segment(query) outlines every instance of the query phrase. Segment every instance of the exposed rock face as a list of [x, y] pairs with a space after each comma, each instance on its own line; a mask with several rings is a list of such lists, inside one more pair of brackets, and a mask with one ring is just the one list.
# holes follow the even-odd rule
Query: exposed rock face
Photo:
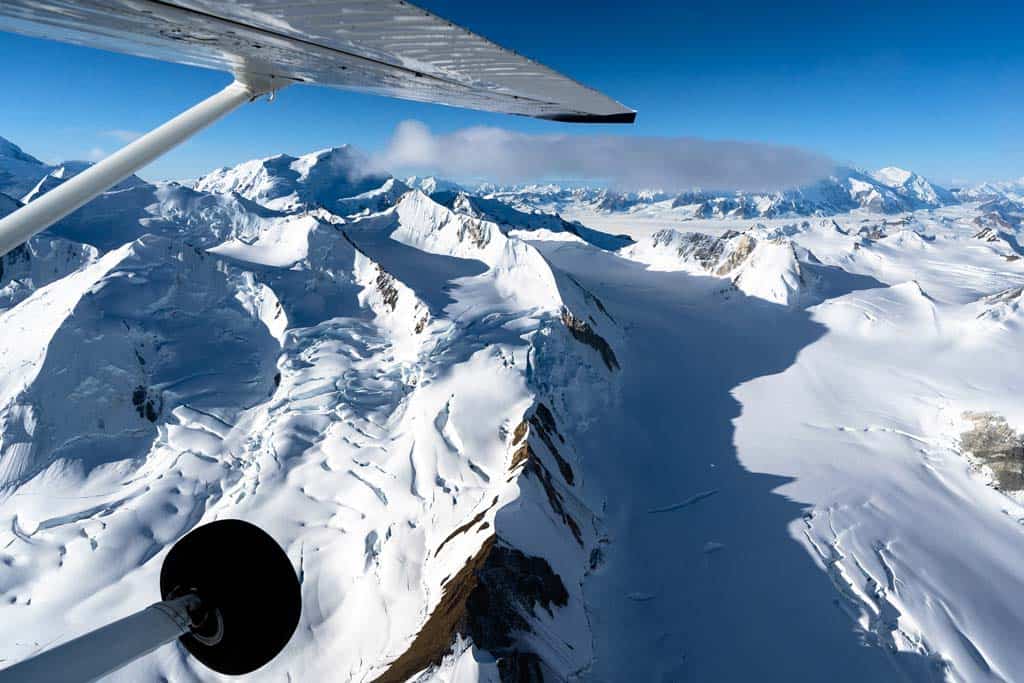
[[561, 318], [563, 323], [575, 339], [597, 350], [609, 370], [618, 370], [620, 366], [614, 352], [605, 339], [596, 333], [586, 321], [576, 317], [568, 308], [563, 308]]
[[877, 241], [887, 237], [887, 233], [883, 225], [879, 224], [871, 224], [862, 227], [858, 230], [858, 234], [868, 240]]
[[20, 245], [0, 258], [0, 312], [16, 305], [40, 288], [71, 273], [98, 258], [98, 251], [89, 246], [44, 235], [39, 235]]
[[[528, 554], [504, 537], [499, 518], [495, 518], [495, 530], [484, 520], [499, 502], [499, 497], [444, 539], [432, 554], [436, 556], [457, 539], [486, 531], [491, 534], [457, 574], [442, 581], [443, 597], [409, 648], [390, 664], [386, 672], [376, 679], [377, 683], [397, 683], [441, 664], [453, 651], [453, 645], [459, 642], [469, 642], [497, 658], [498, 675], [503, 683], [535, 683], [562, 679], [562, 674], [535, 649], [535, 639], [522, 637], [528, 634], [537, 635], [536, 618], [543, 613], [549, 619], [569, 604], [571, 597], [567, 583], [546, 558]], [[554, 414], [544, 402], [537, 402], [532, 410], [514, 430], [510, 441], [509, 484], [524, 485], [521, 477], [538, 481], [550, 513], [583, 547], [586, 541], [578, 523], [569, 513], [567, 499], [575, 481], [574, 471], [556, 444], [569, 449], [569, 442], [559, 429]], [[557, 464], [561, 479], [545, 463], [549, 455]], [[594, 554], [594, 548], [581, 561]]]
[[385, 271], [377, 264], [377, 276], [375, 280], [378, 289], [382, 295], [384, 304], [387, 305], [390, 310], [394, 311], [397, 306], [399, 295], [398, 289], [394, 286], [394, 277]]
[[996, 293], [983, 298], [982, 301], [986, 304], [992, 305], [1005, 304], [1016, 304], [1024, 293], [1024, 288], [1020, 287], [1013, 287]]
[[569, 463], [563, 458], [555, 444], [552, 434], [556, 436], [564, 443], [564, 439], [558, 431], [551, 413], [543, 403], [538, 403], [535, 414], [530, 420], [530, 424], [541, 439], [557, 462], [559, 470], [567, 484], [574, 485], [575, 481], [575, 475]]
[[979, 239], [988, 242], [996, 242], [1000, 239], [998, 231], [990, 227], [984, 227], [979, 232], [974, 235], [974, 239]]
[[[748, 235], [740, 235], [735, 238], [735, 242], [727, 256], [715, 271], [716, 274], [722, 276], [729, 274], [741, 265], [750, 255], [758, 242]], [[724, 245], [719, 251], [724, 251]]]
[[[741, 233], [729, 230], [717, 237], [700, 233], [685, 233], [670, 229], [656, 232], [649, 241], [641, 242], [621, 252], [628, 257], [662, 269], [679, 270], [730, 278], [735, 286], [745, 294], [783, 305], [792, 306], [802, 301], [802, 294], [807, 284], [796, 250], [787, 230], [795, 225], [773, 230], [759, 224]], [[818, 261], [811, 252], [804, 249], [802, 258], [812, 263]]]
[[456, 635], [470, 638], [478, 646], [499, 657], [499, 673], [503, 683], [535, 682], [544, 681], [542, 660], [536, 653], [517, 650], [517, 634], [531, 632], [530, 619], [541, 608], [552, 614], [554, 608], [567, 605], [569, 596], [564, 584], [544, 558], [528, 556], [519, 550], [505, 546], [491, 536], [458, 574], [446, 581], [442, 599], [406, 652], [401, 655], [374, 683], [402, 683], [427, 668], [439, 664], [448, 653]]
[[560, 577], [556, 575], [547, 561], [539, 557], [531, 557], [516, 549], [499, 544], [493, 547], [482, 567], [476, 574], [477, 583], [466, 604], [467, 611], [464, 632], [479, 646], [500, 657], [513, 652], [517, 632], [530, 632], [531, 628], [528, 619], [539, 607], [551, 614], [554, 607], [565, 606], [568, 601], [568, 592]]
[[150, 391], [144, 386], [140, 385], [133, 390], [132, 397], [132, 403], [141, 418], [143, 417], [152, 423], [156, 422], [162, 410], [163, 402], [159, 393]]
[[588, 228], [580, 223], [567, 221], [558, 215], [533, 211], [528, 212], [519, 210], [504, 202], [494, 198], [471, 195], [463, 191], [438, 191], [430, 193], [431, 199], [462, 215], [493, 222], [504, 231], [536, 231], [543, 230], [555, 233], [569, 233], [602, 249], [615, 250], [632, 243], [631, 237], [614, 236]]
[[445, 583], [443, 597], [409, 648], [391, 664], [387, 671], [376, 679], [374, 683], [403, 683], [430, 666], [439, 664], [450, 649], [451, 644], [460, 627], [465, 621], [467, 601], [478, 586], [478, 572], [487, 561], [496, 541], [492, 535], [482, 546], [476, 555], [469, 558], [461, 571]]
[[979, 464], [991, 470], [998, 488], [1004, 491], [1024, 491], [1024, 439], [1011, 428], [1004, 417], [990, 412], [968, 412], [963, 416], [973, 424], [972, 428], [961, 435], [961, 447], [977, 460]]

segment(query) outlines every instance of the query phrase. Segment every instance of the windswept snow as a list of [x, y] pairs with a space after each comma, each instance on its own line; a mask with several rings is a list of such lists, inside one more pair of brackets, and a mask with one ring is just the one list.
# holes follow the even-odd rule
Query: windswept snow
[[[266, 680], [403, 680], [424, 670], [438, 680], [506, 676], [539, 667], [558, 680], [588, 668], [593, 656], [581, 589], [588, 556], [599, 540], [594, 513], [578, 497], [580, 457], [571, 442], [582, 411], [601, 405], [615, 379], [604, 360], [617, 327], [591, 294], [552, 268], [537, 250], [486, 220], [454, 212], [417, 191], [381, 195], [380, 212], [341, 215], [294, 200], [352, 187], [338, 153], [319, 153], [285, 165], [257, 163], [268, 187], [278, 187], [277, 171], [292, 184], [288, 195], [211, 193], [166, 183], [112, 191], [5, 257], [0, 429], [0, 547], [4, 663], [16, 660], [152, 602], [161, 557], [173, 541], [199, 522], [241, 516], [265, 527], [291, 556], [303, 584], [303, 620], [288, 652], [258, 674]], [[210, 676], [172, 646], [114, 675], [118, 681]], [[559, 390], [570, 377], [597, 400], [571, 402]], [[570, 331], [561, 321], [568, 315], [587, 323]], [[449, 644], [463, 654], [453, 661]]]
[[[176, 539], [200, 523], [231, 516], [254, 521], [281, 542], [302, 582], [302, 623], [286, 650], [252, 680], [477, 681], [1021, 680], [1024, 659], [1015, 637], [1024, 629], [1024, 513], [1015, 482], [1024, 482], [1024, 412], [1019, 399], [1024, 279], [1021, 186], [1011, 183], [948, 191], [907, 170], [842, 171], [811, 187], [776, 194], [617, 192], [581, 187], [467, 188], [433, 178], [398, 179], [368, 172], [357, 151], [344, 146], [299, 157], [280, 155], [213, 172], [191, 186], [130, 180], [0, 259], [0, 667], [155, 601], [160, 560]], [[81, 166], [49, 167], [0, 139], [0, 214], [57, 185]], [[111, 680], [219, 680], [171, 645], [112, 676]]]

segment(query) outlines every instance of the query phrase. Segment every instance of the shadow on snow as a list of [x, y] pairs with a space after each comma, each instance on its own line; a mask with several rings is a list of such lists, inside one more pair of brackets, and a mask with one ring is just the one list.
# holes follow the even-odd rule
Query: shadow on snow
[[[734, 291], [722, 297], [723, 280], [674, 272], [647, 271], [644, 265], [579, 245], [535, 243], [555, 265], [569, 271], [598, 296], [626, 330], [627, 343], [620, 349], [622, 393], [620, 408], [578, 438], [594, 510], [604, 509], [610, 545], [606, 563], [584, 583], [598, 660], [585, 679], [603, 681], [893, 680], [901, 673], [914, 680], [941, 679], [941, 665], [928, 657], [876, 648], [840, 607], [837, 589], [792, 535], [809, 506], [775, 492], [792, 479], [745, 469], [734, 445], [734, 421], [743, 410], [731, 391], [751, 379], [782, 372], [793, 363], [800, 352], [828, 331], [804, 310], [789, 309]], [[825, 282], [830, 297], [884, 284], [850, 275]]]

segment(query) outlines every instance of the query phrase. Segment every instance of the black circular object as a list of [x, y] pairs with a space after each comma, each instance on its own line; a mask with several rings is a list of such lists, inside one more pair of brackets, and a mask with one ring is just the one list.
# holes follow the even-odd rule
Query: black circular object
[[241, 520], [219, 520], [194, 529], [173, 546], [163, 563], [160, 578], [160, 589], [164, 600], [173, 599], [190, 592], [198, 595], [206, 613], [203, 623], [179, 639], [186, 649], [202, 663], [218, 673], [236, 675], [252, 672], [272, 660], [288, 643], [298, 624], [301, 611], [301, 587], [290, 560], [273, 538], [256, 526]]

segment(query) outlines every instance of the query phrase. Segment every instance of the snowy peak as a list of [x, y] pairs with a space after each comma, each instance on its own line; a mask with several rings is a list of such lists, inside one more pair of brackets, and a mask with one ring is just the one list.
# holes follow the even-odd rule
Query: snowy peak
[[24, 152], [20, 148], [4, 138], [0, 138], [0, 192], [15, 198], [21, 198], [26, 193], [44, 176], [51, 170], [49, 166]]
[[915, 175], [913, 172], [894, 166], [885, 167], [870, 174], [878, 181], [890, 187], [898, 187], [902, 186]]
[[[392, 211], [398, 222], [398, 227], [392, 235], [393, 239], [432, 253], [479, 260], [492, 268], [508, 269], [527, 261], [532, 266], [549, 274], [550, 268], [536, 250], [517, 238], [508, 236], [495, 221], [476, 216], [474, 211], [468, 210], [469, 197], [460, 194], [453, 204], [469, 212], [465, 213], [448, 208], [416, 189], [405, 194]], [[557, 290], [552, 284], [551, 291]]]
[[922, 205], [931, 207], [954, 203], [955, 199], [949, 191], [931, 183], [921, 176], [910, 171], [896, 167], [886, 167], [875, 172], [871, 175], [882, 184], [893, 189], [903, 196]]
[[410, 188], [406, 183], [394, 178], [389, 178], [380, 186], [351, 197], [340, 198], [331, 209], [333, 213], [339, 216], [351, 217], [357, 214], [373, 213], [385, 210], [396, 203]]
[[287, 180], [293, 180], [298, 176], [290, 167], [296, 158], [281, 154], [268, 158], [243, 162], [233, 167], [224, 167], [208, 174], [196, 181], [194, 189], [201, 192], [210, 192], [223, 194], [234, 193], [257, 202], [275, 198], [285, 195], [288, 188]]
[[570, 234], [603, 249], [614, 250], [632, 243], [631, 239], [609, 234], [588, 228], [580, 223], [567, 221], [557, 214], [536, 211], [526, 212], [518, 209], [498, 199], [473, 195], [463, 191], [456, 192], [440, 191], [430, 195], [431, 199], [462, 215], [484, 219], [497, 223], [503, 231], [544, 231], [556, 234]]
[[[758, 240], [747, 235], [739, 237], [740, 243], [732, 254], [739, 259], [741, 265], [733, 270], [735, 274], [733, 281], [734, 285], [747, 295], [785, 306], [794, 306], [798, 304], [806, 282], [793, 244], [789, 239], [782, 237]], [[749, 250], [748, 256], [742, 255]]]
[[357, 245], [365, 247], [373, 257], [381, 247], [382, 235], [386, 235], [387, 239], [430, 254], [452, 257], [463, 261], [459, 268], [467, 273], [480, 274], [480, 267], [471, 265], [469, 261], [477, 261], [486, 272], [482, 277], [511, 302], [538, 312], [555, 313], [566, 307], [575, 315], [595, 307], [575, 282], [563, 279], [535, 247], [515, 235], [507, 234], [493, 221], [452, 210], [417, 190], [411, 190], [405, 194], [395, 206], [383, 213], [346, 223], [344, 229]]
[[16, 161], [28, 164], [43, 166], [42, 162], [26, 153], [18, 146], [5, 138], [0, 137], [0, 159]]
[[292, 165], [292, 169], [298, 173], [297, 181], [305, 190], [311, 200], [326, 205], [336, 198], [357, 195], [383, 185], [389, 176], [365, 172], [368, 163], [364, 156], [348, 145], [342, 146], [323, 150], [299, 157]]
[[457, 213], [434, 201], [419, 190], [412, 190], [404, 195], [393, 209], [400, 225], [393, 237], [406, 244], [434, 253], [441, 253], [464, 258], [477, 258], [490, 264], [496, 261], [506, 240], [495, 223], [471, 216]]
[[503, 200], [520, 208], [539, 205], [558, 213], [589, 212], [604, 214], [645, 214], [670, 216], [679, 220], [699, 219], [760, 218], [829, 215], [860, 209], [892, 214], [956, 203], [957, 199], [948, 191], [911, 172], [893, 168], [877, 174], [869, 174], [850, 168], [837, 168], [831, 176], [801, 188], [769, 193], [721, 192], [694, 190], [670, 194], [654, 190], [639, 192], [622, 192], [606, 188], [523, 185], [519, 187], [481, 188], [485, 196]]
[[28, 203], [45, 193], [61, 184], [71, 177], [77, 172], [74, 166], [62, 165], [48, 173], [26, 194], [21, 199], [23, 203]]
[[418, 189], [426, 194], [431, 195], [438, 192], [459, 192], [463, 190], [462, 186], [454, 182], [430, 176], [425, 177], [417, 176], [410, 176], [403, 181], [408, 187]]
[[1015, 181], [995, 182], [984, 183], [957, 191], [956, 195], [964, 201], [976, 201], [995, 202], [1005, 205], [1013, 205], [1017, 211], [1024, 211], [1024, 177]]
[[388, 180], [388, 176], [365, 173], [366, 160], [348, 145], [316, 152], [299, 157], [283, 155], [244, 162], [234, 167], [219, 169], [199, 179], [195, 184], [195, 189], [202, 192], [235, 193], [273, 209], [293, 212], [322, 207], [331, 210], [339, 200], [355, 196], [381, 187]]
[[[683, 270], [698, 274], [729, 278], [734, 286], [747, 295], [786, 306], [798, 305], [806, 282], [794, 244], [790, 239], [758, 226], [742, 233], [728, 231], [719, 237], [698, 233], [683, 233], [672, 229], [660, 231], [650, 238], [622, 251], [623, 255], [662, 270]], [[806, 258], [817, 261], [808, 251]]]
[[[27, 204], [43, 194], [63, 183], [94, 165], [91, 161], [67, 161], [53, 168], [22, 198], [22, 202]], [[143, 185], [150, 185], [134, 174], [111, 187], [107, 192], [115, 192]]]

